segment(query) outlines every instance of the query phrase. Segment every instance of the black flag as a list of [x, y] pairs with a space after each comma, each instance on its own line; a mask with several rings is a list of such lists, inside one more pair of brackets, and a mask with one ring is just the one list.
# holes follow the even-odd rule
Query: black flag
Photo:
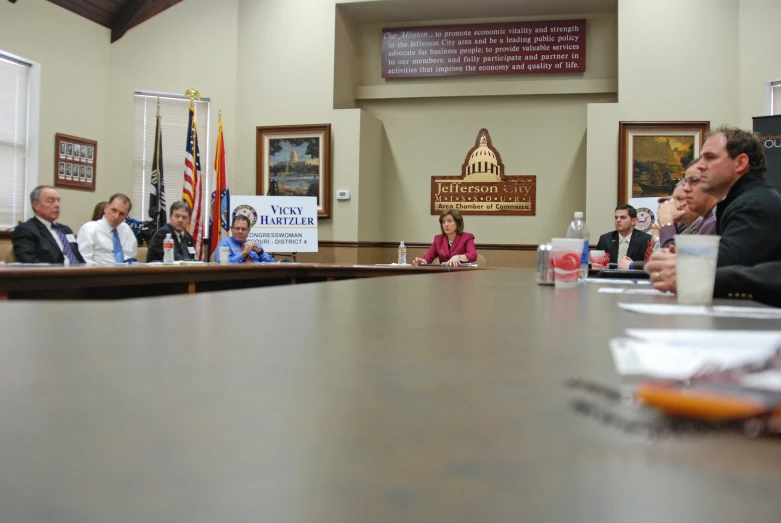
[[148, 215], [155, 224], [155, 228], [159, 228], [167, 223], [165, 195], [163, 172], [163, 154], [162, 149], [161, 118], [158, 113], [157, 118], [153, 159], [153, 164], [151, 174], [151, 182]]

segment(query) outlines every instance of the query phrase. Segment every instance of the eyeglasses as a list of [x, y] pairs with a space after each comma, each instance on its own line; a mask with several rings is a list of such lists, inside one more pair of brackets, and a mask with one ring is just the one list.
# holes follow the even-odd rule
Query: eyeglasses
[[682, 182], [683, 185], [686, 185], [690, 187], [694, 187], [700, 183], [702, 179], [698, 178], [694, 178], [690, 179], [685, 178]]
[[248, 231], [248, 228], [231, 227], [231, 229], [237, 232], [243, 232]]

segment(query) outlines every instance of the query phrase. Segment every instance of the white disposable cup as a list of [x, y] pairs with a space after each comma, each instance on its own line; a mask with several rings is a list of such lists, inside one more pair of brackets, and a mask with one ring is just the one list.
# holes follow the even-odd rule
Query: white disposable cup
[[219, 248], [219, 264], [222, 265], [229, 265], [230, 248], [226, 246], [222, 246], [220, 247]]
[[556, 288], [567, 288], [576, 287], [578, 283], [585, 239], [561, 238], [553, 238], [551, 241], [551, 250], [550, 255], [553, 261], [554, 271], [554, 282]]
[[679, 304], [696, 305], [708, 305], [712, 303], [720, 237], [713, 235], [675, 235], [677, 298]]
[[605, 252], [604, 250], [590, 250], [592, 269], [597, 270], [603, 270], [605, 263], [604, 256]]

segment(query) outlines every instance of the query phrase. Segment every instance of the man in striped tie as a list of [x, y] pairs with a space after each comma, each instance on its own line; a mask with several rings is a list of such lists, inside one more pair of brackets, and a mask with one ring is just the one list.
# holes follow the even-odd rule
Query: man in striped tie
[[60, 214], [60, 195], [52, 186], [38, 186], [30, 194], [31, 203], [35, 216], [26, 222], [18, 225], [14, 230], [12, 240], [15, 257], [19, 263], [41, 263], [75, 265], [85, 263], [71, 229], [67, 226], [56, 222]]

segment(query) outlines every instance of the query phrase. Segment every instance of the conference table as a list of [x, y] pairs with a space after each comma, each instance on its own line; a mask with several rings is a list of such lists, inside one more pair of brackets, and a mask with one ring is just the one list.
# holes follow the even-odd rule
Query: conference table
[[568, 378], [578, 377], [616, 388], [626, 384], [614, 371], [607, 343], [628, 328], [781, 330], [781, 321], [693, 316], [655, 316], [626, 312], [617, 302], [657, 303], [675, 300], [668, 296], [602, 294], [598, 284], [583, 284], [572, 290], [536, 285], [533, 269], [505, 269], [362, 279], [112, 301], [1, 301], [0, 324], [5, 340], [0, 346], [0, 519], [8, 523], [255, 522], [383, 523], [388, 522], [583, 522], [618, 523], [780, 521], [781, 440], [725, 431], [688, 433], [656, 439], [629, 432], [577, 412], [573, 405], [585, 393], [566, 388]]
[[117, 299], [215, 291], [360, 278], [481, 270], [477, 267], [451, 267], [436, 265], [407, 266], [300, 263], [276, 263], [220, 265], [215, 263], [180, 262], [171, 266], [160, 263], [104, 266], [86, 265], [67, 267], [61, 265], [28, 265], [22, 264], [0, 265], [0, 300], [9, 299]]

